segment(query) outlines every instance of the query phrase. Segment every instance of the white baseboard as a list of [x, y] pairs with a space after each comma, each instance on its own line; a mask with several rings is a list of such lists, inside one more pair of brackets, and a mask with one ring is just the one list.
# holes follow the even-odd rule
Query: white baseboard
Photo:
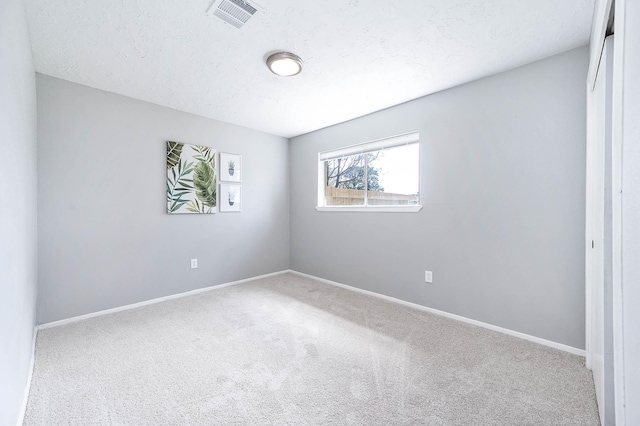
[[366, 290], [340, 283], [292, 270], [288, 272], [301, 276], [356, 292], [368, 295], [428, 312], [494, 331], [526, 340], [563, 351], [576, 355], [586, 357], [586, 350], [575, 348], [570, 346], [540, 338], [519, 332], [486, 323], [461, 316], [438, 310], [421, 305]]
[[32, 343], [31, 358], [28, 373], [28, 375], [24, 390], [23, 401], [17, 422], [17, 426], [22, 426], [24, 422], [31, 385], [32, 381], [35, 359], [35, 348], [38, 329], [35, 326], [33, 334]]
[[289, 269], [277, 272], [271, 273], [231, 282], [220, 284], [176, 294], [162, 297], [109, 309], [99, 311], [65, 319], [42, 324], [36, 327], [39, 330], [59, 326], [84, 320], [95, 317], [122, 311], [133, 309], [144, 306], [158, 303], [169, 300], [193, 295], [209, 291], [260, 279], [288, 273]]
[[28, 377], [24, 392], [23, 403], [17, 425], [22, 426], [25, 416], [32, 379], [35, 359], [35, 347], [38, 330], [60, 326], [107, 314], [128, 310], [169, 300], [188, 296], [226, 287], [264, 278], [290, 273], [349, 290], [407, 306], [413, 308], [484, 328], [526, 340], [583, 357], [587, 356], [586, 351], [566, 345], [500, 327], [410, 302], [322, 278], [292, 270], [284, 270], [277, 272], [271, 273], [240, 280], [189, 291], [114, 308], [52, 322], [39, 325], [35, 327], [33, 337], [31, 358]]
[[[36, 330], [51, 328], [99, 316], [136, 308], [169, 300], [188, 296], [263, 278], [279, 275], [289, 272], [294, 274], [312, 279], [328, 284], [382, 299], [463, 322], [526, 340], [573, 354], [584, 357], [587, 351], [566, 345], [497, 326], [450, 313], [438, 310], [414, 303], [340, 283], [292, 270], [284, 270], [277, 272], [271, 273], [236, 281], [193, 290], [114, 308], [52, 322], [37, 326]], [[35, 349], [35, 333], [34, 335], [34, 351]]]

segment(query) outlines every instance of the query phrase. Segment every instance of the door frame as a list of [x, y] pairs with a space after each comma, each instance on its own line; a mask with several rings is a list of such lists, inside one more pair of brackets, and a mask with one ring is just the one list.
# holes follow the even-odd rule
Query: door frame
[[[596, 0], [590, 45], [590, 59], [586, 85], [587, 115], [587, 141], [591, 141], [595, 136], [593, 91], [611, 13], [616, 17], [614, 24], [615, 37], [613, 51], [612, 121], [612, 211], [613, 289], [613, 329], [615, 421], [617, 426], [626, 426], [626, 413], [625, 408], [624, 333], [622, 265], [622, 197], [623, 119], [625, 20], [626, 0], [615, 0], [614, 9], [612, 0]], [[588, 196], [586, 206], [585, 237], [585, 330], [586, 366], [591, 369], [591, 345], [590, 336], [592, 332], [592, 287], [591, 264], [594, 260], [590, 250], [589, 225], [593, 223], [592, 210]], [[587, 191], [592, 178], [587, 174]]]

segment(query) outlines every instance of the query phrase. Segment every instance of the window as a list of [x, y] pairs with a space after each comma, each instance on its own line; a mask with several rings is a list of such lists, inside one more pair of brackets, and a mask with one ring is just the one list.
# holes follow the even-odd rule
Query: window
[[414, 212], [420, 210], [419, 186], [420, 182], [419, 157], [419, 132], [402, 135], [351, 146], [344, 148], [320, 153], [318, 171], [318, 211], [393, 211]]

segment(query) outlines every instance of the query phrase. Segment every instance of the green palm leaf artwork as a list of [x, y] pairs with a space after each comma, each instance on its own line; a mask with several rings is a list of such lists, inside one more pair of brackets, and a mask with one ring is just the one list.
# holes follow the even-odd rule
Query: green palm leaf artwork
[[216, 183], [215, 172], [207, 162], [199, 160], [195, 168], [193, 181], [196, 191], [197, 198], [205, 205], [209, 207], [216, 207]]
[[166, 141], [167, 149], [167, 169], [171, 169], [177, 165], [180, 159], [181, 152], [184, 144], [178, 142]]
[[172, 214], [210, 214], [216, 212], [217, 202], [217, 179], [215, 166], [216, 150], [208, 147], [186, 144], [177, 142], [167, 141], [167, 182], [166, 191], [167, 213]]

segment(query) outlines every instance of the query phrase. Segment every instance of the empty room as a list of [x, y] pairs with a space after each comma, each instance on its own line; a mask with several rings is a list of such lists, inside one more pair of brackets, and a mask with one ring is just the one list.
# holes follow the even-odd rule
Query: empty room
[[0, 208], [0, 426], [101, 425], [640, 425], [640, 126], [640, 3], [627, 0], [414, 0], [384, 1], [200, 0], [192, 1], [0, 0], [0, 137], [4, 156]]

